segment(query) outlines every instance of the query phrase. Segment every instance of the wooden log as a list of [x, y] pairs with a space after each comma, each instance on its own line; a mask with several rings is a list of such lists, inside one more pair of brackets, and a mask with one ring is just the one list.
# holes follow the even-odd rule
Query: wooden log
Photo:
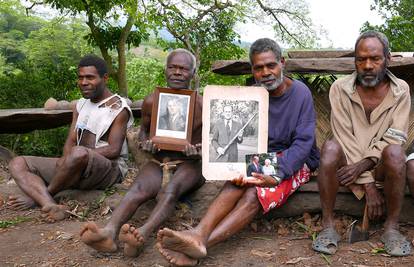
[[[286, 60], [286, 68], [287, 72], [292, 73], [317, 74], [321, 73], [338, 74], [347, 74], [352, 73], [355, 69], [354, 58], [295, 58]], [[215, 73], [226, 75], [234, 75], [251, 74], [251, 69], [249, 61], [237, 60], [221, 60], [213, 63], [211, 70]], [[414, 67], [414, 57], [392, 57], [388, 68], [397, 76], [406, 79], [407, 75], [408, 74], [412, 75]]]
[[349, 57], [353, 57], [354, 55], [354, 51], [352, 50], [322, 50], [318, 51], [314, 50], [304, 50], [302, 51], [288, 51], [287, 53], [289, 58], [334, 58]]
[[[42, 108], [30, 108], [28, 109], [0, 109], [0, 134], [5, 133], [24, 133], [29, 132], [33, 130], [40, 129], [50, 129], [59, 127], [70, 124], [72, 119], [72, 110], [46, 110]], [[141, 117], [141, 107], [136, 108], [132, 108], [132, 110], [134, 117]]]
[[[287, 53], [289, 58], [333, 58], [350, 57], [354, 57], [354, 50], [305, 50], [301, 51], [288, 51]], [[391, 52], [391, 56], [394, 57], [414, 57], [414, 52]]]

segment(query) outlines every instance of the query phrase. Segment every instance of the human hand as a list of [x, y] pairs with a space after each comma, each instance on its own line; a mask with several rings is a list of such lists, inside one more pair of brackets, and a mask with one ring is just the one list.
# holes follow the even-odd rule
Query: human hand
[[220, 147], [217, 148], [217, 153], [220, 155], [224, 155], [225, 151], [224, 148]]
[[143, 151], [144, 151], [154, 154], [158, 152], [159, 150], [160, 152], [160, 150], [156, 144], [151, 140], [147, 140], [143, 142], [141, 146]]
[[375, 185], [375, 183], [369, 183], [364, 185], [366, 201], [366, 204], [368, 208], [368, 216], [371, 220], [375, 220], [381, 218], [385, 212], [385, 203], [384, 198], [380, 192], [378, 190]]
[[201, 149], [202, 145], [203, 144], [199, 143], [195, 145], [190, 144], [186, 145], [184, 150], [183, 152], [186, 156], [190, 157], [191, 156], [201, 156]]
[[372, 169], [375, 165], [374, 161], [368, 158], [365, 158], [358, 162], [344, 166], [337, 170], [336, 175], [338, 180], [340, 184], [344, 186], [348, 186], [356, 181], [361, 174], [366, 171]]
[[276, 181], [271, 176], [260, 173], [252, 172], [252, 177], [246, 178], [246, 184], [248, 185], [252, 185], [262, 187], [273, 187], [278, 185]]
[[244, 130], [242, 130], [239, 132], [238, 139], [242, 139], [243, 138]]
[[243, 175], [239, 175], [241, 176], [232, 179], [231, 181], [234, 185], [242, 187], [246, 184], [246, 180]]

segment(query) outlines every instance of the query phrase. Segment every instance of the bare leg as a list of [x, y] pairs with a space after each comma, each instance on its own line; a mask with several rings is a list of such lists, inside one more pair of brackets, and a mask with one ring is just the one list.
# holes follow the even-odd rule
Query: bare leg
[[[162, 174], [159, 166], [152, 162], [145, 165], [136, 178], [131, 187], [119, 205], [114, 211], [108, 224], [103, 228], [98, 228], [95, 223], [91, 222], [85, 224], [82, 229], [80, 234], [81, 236], [81, 240], [86, 244], [99, 251], [115, 251], [116, 249], [115, 239], [122, 225], [126, 223], [132, 216], [140, 205], [150, 199], [154, 198], [157, 194], [160, 188]], [[121, 238], [127, 238], [125, 235]]]
[[389, 145], [382, 151], [382, 165], [379, 169], [383, 171], [384, 183], [384, 191], [385, 199], [387, 210], [387, 217], [384, 226], [385, 233], [390, 230], [398, 230], [398, 221], [402, 206], [404, 196], [405, 184], [406, 171], [405, 160], [405, 154], [402, 147], [398, 145]]
[[407, 177], [407, 183], [411, 194], [414, 199], [414, 160], [409, 160], [406, 165]]
[[218, 224], [209, 237], [207, 245], [207, 249], [227, 239], [240, 231], [253, 220], [261, 208], [261, 204], [257, 198], [257, 192], [255, 186], [246, 190], [246, 192], [243, 196], [238, 202], [235, 208]]
[[207, 242], [210, 235], [219, 223], [233, 210], [237, 203], [243, 196], [245, 193], [247, 188], [236, 187], [229, 182], [227, 182], [218, 196], [213, 202], [197, 227], [191, 230], [179, 232], [164, 228], [158, 232], [158, 239], [161, 244], [161, 247], [183, 253], [192, 258], [201, 258], [207, 256]]
[[336, 171], [341, 167], [346, 164], [345, 156], [341, 147], [336, 140], [329, 140], [324, 143], [321, 151], [321, 155], [319, 173], [317, 178], [319, 190], [321, 204], [322, 210], [322, 223], [324, 228], [334, 227], [335, 226], [333, 209], [334, 210], [336, 195], [339, 187], [339, 183], [336, 177]]
[[42, 207], [46, 204], [51, 203], [55, 203], [52, 197], [47, 190], [46, 185], [42, 178], [30, 172], [26, 162], [23, 157], [16, 157], [10, 161], [9, 165], [9, 169], [12, 176], [21, 190], [29, 197]]
[[87, 148], [80, 146], [76, 146], [72, 148], [72, 149], [70, 154], [64, 157], [57, 167], [56, 173], [47, 188], [49, 193], [53, 196], [59, 192], [69, 188], [79, 183], [81, 175], [87, 166], [88, 162], [89, 154]]
[[204, 183], [204, 179], [201, 174], [201, 162], [185, 162], [179, 165], [171, 180], [157, 195], [157, 204], [150, 216], [143, 226], [137, 229], [126, 229], [130, 226], [124, 225], [122, 228], [120, 234], [120, 240], [124, 239], [125, 235], [128, 234], [129, 238], [125, 238], [125, 245], [124, 254], [128, 256], [136, 256], [137, 252], [148, 238], [150, 234], [154, 231], [169, 217], [174, 213], [175, 206], [179, 197], [193, 189], [199, 187]]

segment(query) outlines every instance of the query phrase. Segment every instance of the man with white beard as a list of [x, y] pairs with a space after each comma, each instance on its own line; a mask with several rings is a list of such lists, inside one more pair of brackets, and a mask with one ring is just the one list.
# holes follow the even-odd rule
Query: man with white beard
[[257, 83], [269, 90], [269, 117], [268, 152], [277, 152], [278, 169], [275, 175], [265, 175], [261, 173], [252, 173], [253, 178], [238, 177], [226, 183], [218, 196], [210, 206], [206, 214], [195, 228], [187, 231], [175, 231], [165, 228], [158, 232], [158, 241], [157, 246], [160, 252], [170, 263], [180, 266], [196, 265], [199, 258], [207, 257], [207, 249], [216, 244], [225, 240], [241, 230], [250, 223], [259, 211], [266, 213], [271, 209], [280, 207], [296, 189], [309, 180], [310, 172], [318, 167], [319, 161], [319, 153], [316, 147], [315, 138], [316, 119], [311, 92], [303, 83], [283, 76], [284, 61], [280, 48], [276, 42], [267, 38], [262, 38], [254, 42], [250, 49], [250, 60], [252, 68], [252, 73]]

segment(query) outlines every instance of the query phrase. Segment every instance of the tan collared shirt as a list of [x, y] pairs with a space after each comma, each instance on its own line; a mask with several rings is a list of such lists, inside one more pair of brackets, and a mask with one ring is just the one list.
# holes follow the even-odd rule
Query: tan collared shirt
[[[332, 84], [329, 95], [331, 106], [331, 127], [335, 138], [340, 144], [345, 154], [348, 165], [354, 163], [366, 158], [369, 158], [378, 163], [381, 158], [382, 151], [388, 144], [397, 144], [402, 145], [406, 142], [408, 127], [411, 102], [409, 87], [406, 82], [394, 76], [391, 72], [387, 71], [387, 75], [390, 80], [390, 89], [381, 104], [374, 109], [370, 115], [370, 119], [368, 122], [361, 99], [356, 90], [356, 80], [357, 76], [356, 71], [352, 74], [337, 80]], [[370, 183], [375, 181], [371, 171], [366, 171], [356, 180], [355, 184], [361, 184]], [[364, 193], [358, 195], [353, 189], [358, 198], [362, 197]]]

